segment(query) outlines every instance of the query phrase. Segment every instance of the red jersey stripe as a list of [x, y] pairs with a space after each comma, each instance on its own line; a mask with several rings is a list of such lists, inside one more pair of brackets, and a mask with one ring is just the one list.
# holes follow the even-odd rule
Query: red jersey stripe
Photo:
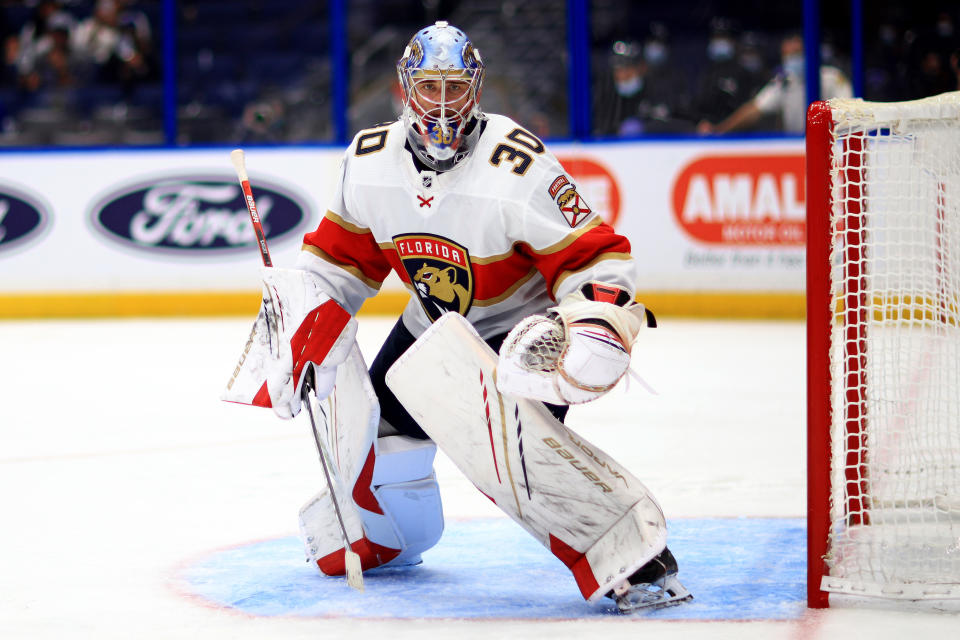
[[[525, 245], [516, 245], [515, 249], [500, 255], [489, 257], [472, 257], [470, 262], [473, 275], [473, 305], [480, 307], [490, 306], [506, 299], [539, 271], [547, 282], [548, 288], [552, 293], [563, 279], [602, 260], [611, 259], [629, 259], [630, 244], [627, 239], [615, 233], [610, 225], [599, 223], [581, 233], [573, 234], [565, 241], [541, 251], [536, 251]], [[410, 279], [395, 248], [392, 243], [381, 243], [379, 250], [387, 263], [395, 270], [406, 285], [412, 286]]]
[[550, 253], [536, 252], [526, 245], [519, 245], [518, 250], [530, 255], [539, 270], [547, 282], [548, 289], [554, 293], [561, 282], [569, 275], [584, 270], [601, 261], [608, 259], [630, 260], [630, 245], [628, 240], [615, 232], [611, 226], [604, 223], [593, 227], [578, 237], [570, 244], [559, 250]]
[[346, 223], [335, 214], [328, 212], [316, 230], [304, 236], [304, 249], [331, 263], [338, 265], [373, 288], [378, 288], [389, 273], [391, 265], [375, 241], [371, 231]]

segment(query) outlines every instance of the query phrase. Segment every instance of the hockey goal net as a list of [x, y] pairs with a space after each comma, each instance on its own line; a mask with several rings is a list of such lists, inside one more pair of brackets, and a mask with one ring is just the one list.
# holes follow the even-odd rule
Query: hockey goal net
[[876, 103], [845, 99], [813, 103], [808, 112], [806, 152], [808, 220], [807, 287], [808, 356], [808, 601], [812, 608], [849, 603], [960, 609], [960, 91], [912, 102]]

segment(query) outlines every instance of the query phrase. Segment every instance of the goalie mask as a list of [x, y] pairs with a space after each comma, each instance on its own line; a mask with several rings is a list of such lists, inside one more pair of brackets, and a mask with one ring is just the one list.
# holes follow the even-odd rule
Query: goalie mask
[[397, 66], [404, 102], [402, 117], [406, 126], [408, 140], [419, 159], [435, 170], [442, 171], [450, 169], [469, 154], [480, 134], [479, 120], [484, 117], [478, 103], [484, 71], [484, 66], [479, 53], [461, 30], [442, 20], [415, 33]]

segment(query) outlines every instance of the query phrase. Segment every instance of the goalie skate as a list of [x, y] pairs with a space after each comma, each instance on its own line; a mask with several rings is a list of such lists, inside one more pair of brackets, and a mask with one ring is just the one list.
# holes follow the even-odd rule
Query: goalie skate
[[644, 610], [651, 610], [679, 605], [694, 598], [678, 579], [678, 564], [669, 549], [665, 547], [664, 551], [631, 576], [629, 580], [616, 587], [610, 595], [616, 601], [619, 611], [624, 614], [629, 614]]

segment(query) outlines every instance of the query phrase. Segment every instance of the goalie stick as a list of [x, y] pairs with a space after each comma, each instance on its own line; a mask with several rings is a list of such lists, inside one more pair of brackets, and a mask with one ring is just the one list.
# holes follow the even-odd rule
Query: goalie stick
[[[315, 423], [309, 391], [313, 386], [314, 371], [311, 365], [302, 389], [302, 401], [306, 405], [318, 453], [337, 516], [344, 542], [346, 577], [349, 586], [363, 592], [364, 589], [360, 556], [352, 549], [327, 464], [330, 458], [324, 447]], [[262, 260], [265, 267], [272, 267], [272, 263], [267, 245], [265, 235], [256, 206], [245, 165], [245, 155], [243, 149], [235, 149], [230, 154], [231, 161], [237, 174], [255, 233]]]
[[306, 407], [319, 457], [330, 493], [345, 545], [345, 574], [349, 586], [360, 591], [364, 591], [361, 561], [359, 555], [352, 551], [346, 527], [334, 489], [334, 485], [326, 462], [332, 458], [324, 445], [318, 431], [309, 394], [309, 390], [313, 387], [314, 371], [312, 365], [306, 375], [301, 395], [302, 401]]
[[271, 267], [272, 263], [269, 253], [264, 232], [254, 198], [245, 166], [245, 155], [243, 149], [235, 149], [229, 154], [238, 177], [257, 240], [264, 266]]

